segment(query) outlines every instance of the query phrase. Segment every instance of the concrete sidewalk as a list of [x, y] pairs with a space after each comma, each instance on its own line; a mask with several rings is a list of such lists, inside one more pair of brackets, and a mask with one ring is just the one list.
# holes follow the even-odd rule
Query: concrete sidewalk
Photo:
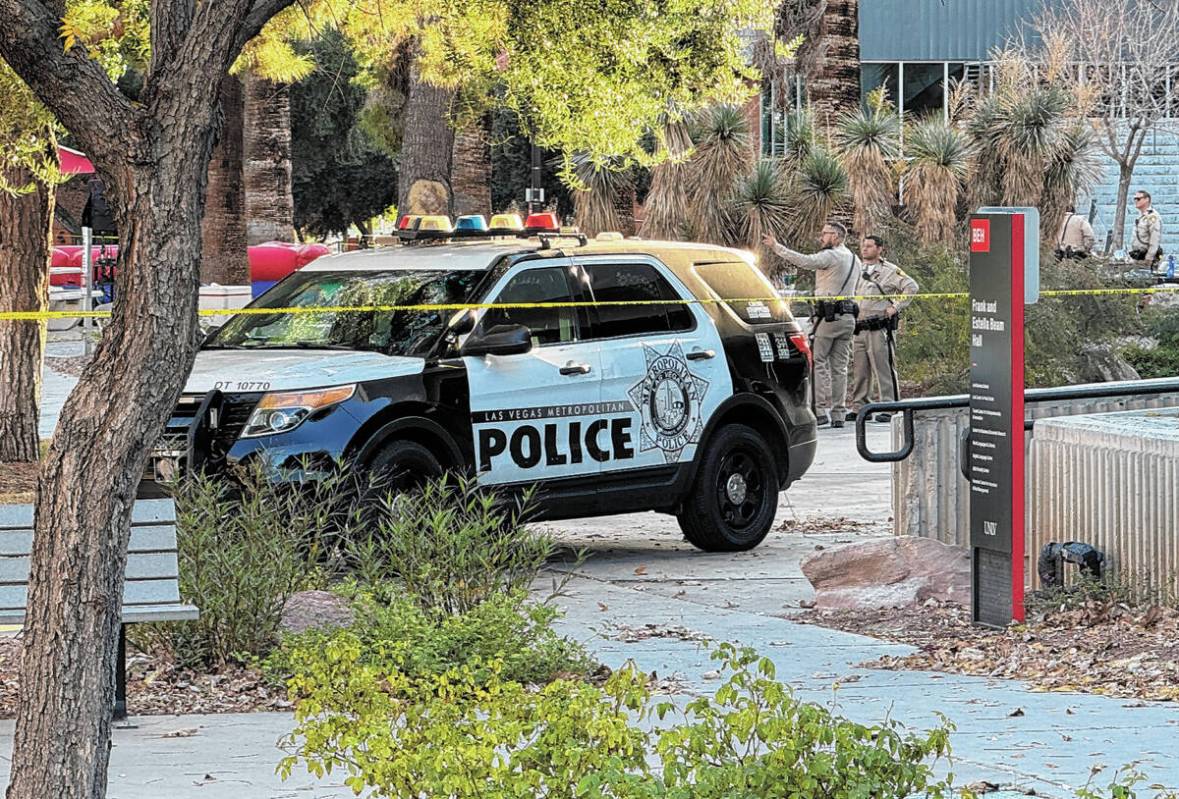
[[[778, 522], [792, 521], [794, 533], [776, 534], [754, 552], [718, 555], [699, 553], [681, 540], [675, 519], [650, 513], [552, 524], [562, 543], [589, 550], [590, 558], [572, 576], [559, 603], [566, 614], [560, 629], [585, 643], [598, 658], [615, 667], [630, 659], [664, 677], [678, 674], [689, 692], [713, 691], [717, 683], [707, 676], [715, 666], [695, 642], [657, 637], [626, 644], [616, 638], [620, 626], [676, 626], [755, 647], [775, 661], [779, 678], [792, 684], [803, 698], [835, 704], [840, 713], [867, 723], [893, 717], [916, 729], [933, 726], [942, 712], [956, 724], [954, 770], [958, 785], [978, 779], [1035, 789], [1040, 795], [1066, 797], [1087, 780], [1094, 763], [1110, 767], [1095, 782], [1102, 784], [1117, 766], [1136, 761], [1152, 782], [1179, 787], [1179, 762], [1172, 756], [1179, 729], [1179, 706], [1133, 702], [1087, 695], [1033, 693], [1020, 683], [931, 673], [874, 671], [856, 667], [864, 661], [909, 651], [907, 647], [793, 622], [788, 618], [811, 593], [798, 564], [816, 546], [891, 534], [888, 466], [864, 463], [855, 452], [853, 429], [822, 432], [819, 460], [805, 478], [781, 499]], [[112, 799], [279, 797], [352, 797], [337, 781], [320, 782], [301, 773], [284, 785], [273, 773], [281, 753], [274, 743], [294, 726], [289, 713], [224, 716], [137, 718], [138, 729], [116, 729], [110, 777]], [[59, 408], [72, 379], [62, 377], [46, 387], [48, 406]], [[11, 751], [12, 722], [0, 722], [0, 753]], [[871, 425], [871, 439], [878, 450], [887, 446], [887, 427]], [[164, 738], [168, 731], [196, 729], [195, 736]], [[8, 761], [0, 760], [0, 775], [7, 782]]]

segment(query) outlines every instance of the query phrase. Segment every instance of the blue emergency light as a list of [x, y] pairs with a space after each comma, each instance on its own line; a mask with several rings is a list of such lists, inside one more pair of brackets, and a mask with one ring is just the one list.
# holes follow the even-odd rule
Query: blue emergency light
[[464, 215], [457, 218], [454, 228], [456, 232], [487, 233], [489, 229], [485, 216], [476, 214], [474, 215]]

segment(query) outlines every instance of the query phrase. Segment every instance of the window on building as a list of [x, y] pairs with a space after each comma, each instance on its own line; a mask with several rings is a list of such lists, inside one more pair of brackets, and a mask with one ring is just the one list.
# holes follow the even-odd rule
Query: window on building
[[944, 110], [945, 96], [943, 80], [945, 68], [943, 63], [926, 63], [908, 62], [903, 65], [903, 91], [904, 95], [903, 110], [906, 117], [912, 118], [935, 113], [941, 114]]
[[861, 67], [861, 97], [865, 105], [870, 94], [881, 86], [885, 87], [887, 98], [895, 107], [898, 100], [898, 76], [899, 72], [897, 63], [863, 63]]

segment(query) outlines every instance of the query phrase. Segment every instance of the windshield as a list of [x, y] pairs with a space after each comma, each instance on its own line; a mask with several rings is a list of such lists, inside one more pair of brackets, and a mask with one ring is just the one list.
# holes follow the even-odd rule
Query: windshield
[[[360, 350], [396, 355], [424, 356], [431, 350], [454, 311], [313, 311], [301, 313], [237, 314], [207, 342], [205, 349], [267, 349], [290, 348]], [[468, 302], [483, 273], [475, 270], [395, 270], [354, 272], [298, 271], [259, 298], [250, 308], [448, 304]]]

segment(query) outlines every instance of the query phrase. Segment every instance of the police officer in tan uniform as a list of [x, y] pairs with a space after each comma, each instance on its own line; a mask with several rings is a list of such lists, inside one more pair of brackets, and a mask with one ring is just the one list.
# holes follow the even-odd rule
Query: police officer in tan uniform
[[[847, 411], [846, 400], [847, 375], [855, 323], [856, 304], [851, 300], [817, 301], [813, 326], [814, 403], [819, 426], [843, 427]], [[820, 251], [808, 255], [786, 248], [770, 234], [762, 240], [785, 260], [798, 267], [815, 272], [815, 295], [819, 297], [853, 296], [859, 272], [859, 259], [846, 247], [847, 228], [840, 223], [832, 221], [824, 225], [819, 239]]]
[[[895, 401], [899, 399], [899, 386], [895, 363], [895, 332], [900, 313], [909, 303], [918, 290], [918, 284], [901, 269], [883, 258], [884, 242], [880, 236], [868, 235], [861, 242], [860, 252], [864, 267], [857, 288], [860, 310], [856, 325], [853, 346], [853, 392], [851, 419], [858, 415], [862, 407], [870, 401], [872, 384], [876, 383], [877, 401]], [[891, 415], [883, 413], [876, 415], [876, 421], [887, 421]]]
[[1135, 222], [1133, 240], [1129, 253], [1131, 259], [1142, 263], [1146, 267], [1152, 270], [1162, 255], [1161, 241], [1162, 223], [1160, 215], [1152, 208], [1150, 192], [1139, 190], [1134, 193], [1134, 204], [1140, 215]]

